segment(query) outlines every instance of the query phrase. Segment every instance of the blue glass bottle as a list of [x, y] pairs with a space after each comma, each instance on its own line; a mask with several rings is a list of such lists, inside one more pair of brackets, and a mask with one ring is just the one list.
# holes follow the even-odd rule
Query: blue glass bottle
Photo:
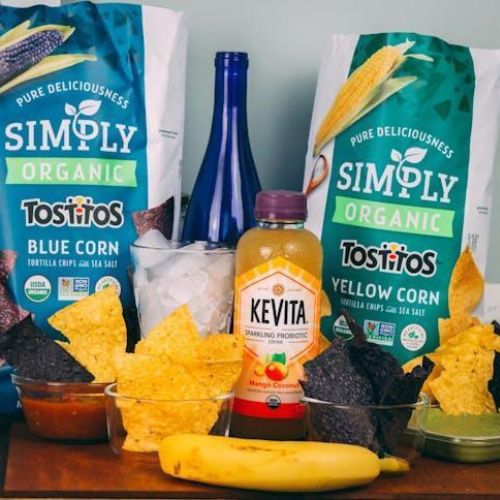
[[261, 190], [260, 184], [252, 155], [248, 133], [246, 105], [247, 85], [248, 54], [240, 52], [217, 52], [215, 60], [216, 71], [214, 111], [210, 136], [206, 152], [195, 183], [185, 220], [182, 239], [186, 241], [201, 240], [223, 243], [234, 246], [243, 232], [255, 225], [254, 208], [256, 193]]

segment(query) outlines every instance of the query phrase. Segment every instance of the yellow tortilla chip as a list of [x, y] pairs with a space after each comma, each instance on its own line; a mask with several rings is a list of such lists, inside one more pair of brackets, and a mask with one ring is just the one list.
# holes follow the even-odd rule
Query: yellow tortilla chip
[[459, 257], [452, 272], [449, 287], [448, 302], [450, 317], [463, 314], [470, 314], [480, 302], [484, 291], [484, 279], [474, 261], [472, 253], [470, 249], [466, 248]]
[[176, 359], [192, 355], [193, 351], [201, 340], [195, 323], [187, 305], [183, 305], [176, 310], [164, 319], [148, 333], [147, 337], [136, 344], [135, 352], [141, 354], [156, 354], [154, 355], [166, 354]]
[[134, 398], [161, 400], [178, 401], [189, 399], [205, 399], [209, 398], [208, 392], [181, 364], [173, 362], [170, 357], [158, 355], [121, 353], [116, 356], [117, 382], [117, 390], [119, 394]]
[[167, 436], [187, 433], [208, 434], [217, 421], [219, 414], [219, 407], [215, 402], [210, 401], [147, 402], [138, 401], [130, 408], [122, 408], [122, 419], [124, 427], [127, 431], [127, 437], [123, 446], [125, 450], [145, 452], [157, 451], [160, 443]]
[[222, 395], [230, 391], [236, 382], [240, 375], [242, 367], [244, 340], [243, 335], [223, 334], [210, 334], [204, 340], [200, 337], [188, 306], [182, 306], [156, 326], [146, 337], [137, 344], [135, 352], [139, 354], [148, 354], [165, 355], [183, 365], [208, 391], [211, 397]]
[[116, 370], [114, 362], [114, 356], [113, 352], [107, 352], [98, 344], [91, 345], [87, 343], [81, 344], [75, 342], [71, 343], [59, 341], [55, 341], [81, 364], [87, 368], [95, 377], [92, 383], [108, 383], [116, 381]]
[[210, 399], [229, 393], [240, 375], [243, 361], [244, 336], [221, 333], [201, 338], [187, 306], [182, 306], [151, 330], [147, 337], [138, 343], [134, 354], [118, 354], [116, 364], [118, 373], [117, 390], [119, 394], [143, 400], [119, 400], [123, 424], [128, 434], [123, 446], [125, 450], [147, 452], [157, 450], [161, 440], [170, 435], [185, 433], [209, 433], [216, 422], [224, 403]]
[[436, 366], [427, 382], [444, 412], [451, 415], [470, 414], [477, 415], [495, 410], [495, 404], [492, 396], [488, 389], [488, 383], [493, 375], [493, 362], [496, 349], [500, 347], [500, 337], [494, 334], [493, 325], [478, 325], [469, 328], [451, 338], [434, 353], [430, 357]]
[[472, 326], [480, 324], [479, 319], [466, 314], [458, 314], [450, 318], [438, 318], [438, 325], [440, 344], [441, 346], [451, 338]]
[[122, 308], [116, 288], [111, 286], [70, 305], [57, 312], [48, 319], [49, 324], [64, 335], [70, 341], [58, 343], [95, 376], [95, 382], [113, 382], [116, 378], [114, 367], [114, 356], [116, 351], [125, 352], [126, 348], [126, 326], [122, 314]]
[[423, 355], [416, 357], [406, 362], [402, 367], [404, 373], [409, 373], [417, 366], [422, 366], [423, 360]]
[[226, 334], [222, 333], [209, 335], [198, 343], [193, 350], [192, 355], [178, 359], [190, 372], [209, 392], [212, 397], [219, 396], [230, 392], [238, 379], [241, 373], [243, 361], [244, 337], [240, 335]]
[[245, 340], [244, 336], [240, 334], [218, 333], [214, 334], [210, 334], [199, 342], [193, 350], [194, 358], [199, 361], [206, 361], [215, 362], [223, 360], [227, 361], [231, 360], [236, 361], [241, 361], [243, 357], [243, 353]]
[[221, 361], [217, 362], [199, 362], [189, 363], [185, 365], [187, 369], [195, 379], [207, 389], [211, 397], [217, 397], [226, 394], [230, 392], [241, 374], [242, 366], [242, 361]]
[[124, 450], [144, 452], [156, 451], [162, 439], [170, 435], [185, 433], [208, 433], [218, 419], [219, 407], [216, 402], [209, 400], [209, 392], [182, 364], [173, 362], [168, 355], [155, 356], [147, 354], [121, 354], [117, 355], [116, 363], [118, 376], [117, 381], [117, 390], [120, 395], [138, 399], [138, 401], [123, 399], [118, 401], [118, 405], [121, 409], [122, 421], [127, 433]]
[[491, 350], [496, 350], [500, 351], [500, 336], [495, 334], [493, 325], [489, 324], [482, 324], [473, 326], [452, 337], [444, 344], [439, 347], [436, 352], [436, 355], [441, 356], [446, 353], [458, 350], [467, 353], [467, 349], [472, 350], [475, 348], [483, 348]]
[[465, 359], [454, 359], [450, 356], [443, 359], [446, 367], [440, 375], [429, 383], [433, 393], [439, 403], [441, 408], [446, 414], [453, 415], [470, 414], [477, 415], [495, 411], [495, 404], [492, 396], [488, 389], [488, 382], [493, 374], [493, 367], [494, 351], [479, 349]]

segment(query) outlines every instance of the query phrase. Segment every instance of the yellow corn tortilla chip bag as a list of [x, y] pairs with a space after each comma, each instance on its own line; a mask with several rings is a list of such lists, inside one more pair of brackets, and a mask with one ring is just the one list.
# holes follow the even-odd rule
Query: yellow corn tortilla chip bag
[[126, 352], [126, 326], [122, 313], [122, 308], [117, 289], [111, 286], [80, 300], [62, 309], [51, 316], [48, 321], [51, 326], [60, 332], [68, 339], [69, 343], [63, 341], [59, 344], [95, 376], [94, 382], [113, 382], [116, 378], [114, 367], [115, 351]]
[[148, 333], [147, 337], [136, 344], [135, 352], [141, 354], [156, 354], [154, 355], [166, 354], [176, 359], [191, 356], [198, 343], [201, 341], [197, 328], [187, 305], [183, 305], [177, 309], [171, 314], [165, 318]]
[[474, 261], [472, 253], [470, 249], [466, 248], [459, 257], [453, 269], [450, 280], [448, 294], [448, 304], [451, 317], [462, 314], [470, 314], [475, 308], [481, 300], [484, 290], [484, 281], [483, 277]]

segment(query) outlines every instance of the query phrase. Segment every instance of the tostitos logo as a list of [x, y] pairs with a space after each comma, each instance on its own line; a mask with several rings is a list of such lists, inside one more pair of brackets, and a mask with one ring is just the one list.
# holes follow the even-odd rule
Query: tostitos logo
[[340, 246], [342, 253], [342, 266], [396, 274], [406, 274], [412, 276], [432, 277], [436, 271], [437, 252], [431, 250], [427, 250], [423, 252], [413, 251], [409, 251], [406, 245], [395, 242], [384, 242], [377, 246], [365, 246], [359, 243], [355, 240], [342, 240]]
[[23, 200], [21, 204], [21, 208], [25, 213], [26, 226], [85, 227], [112, 228], [120, 228], [123, 224], [124, 220], [123, 211], [123, 203], [115, 200], [108, 203], [94, 203], [93, 198], [88, 196], [79, 195], [67, 197], [65, 202], [57, 202], [53, 203], [45, 202], [37, 198], [33, 199]]

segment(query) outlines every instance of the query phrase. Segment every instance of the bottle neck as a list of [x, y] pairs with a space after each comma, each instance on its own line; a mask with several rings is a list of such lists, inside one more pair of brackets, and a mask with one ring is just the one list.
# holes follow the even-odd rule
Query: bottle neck
[[246, 102], [247, 96], [247, 67], [240, 62], [220, 61], [216, 61], [214, 109], [212, 131], [216, 133], [222, 129], [223, 133], [229, 129], [237, 127], [239, 133], [248, 134]]
[[300, 230], [304, 228], [305, 221], [297, 220], [288, 221], [278, 220], [257, 220], [257, 227], [264, 229], [273, 229]]

